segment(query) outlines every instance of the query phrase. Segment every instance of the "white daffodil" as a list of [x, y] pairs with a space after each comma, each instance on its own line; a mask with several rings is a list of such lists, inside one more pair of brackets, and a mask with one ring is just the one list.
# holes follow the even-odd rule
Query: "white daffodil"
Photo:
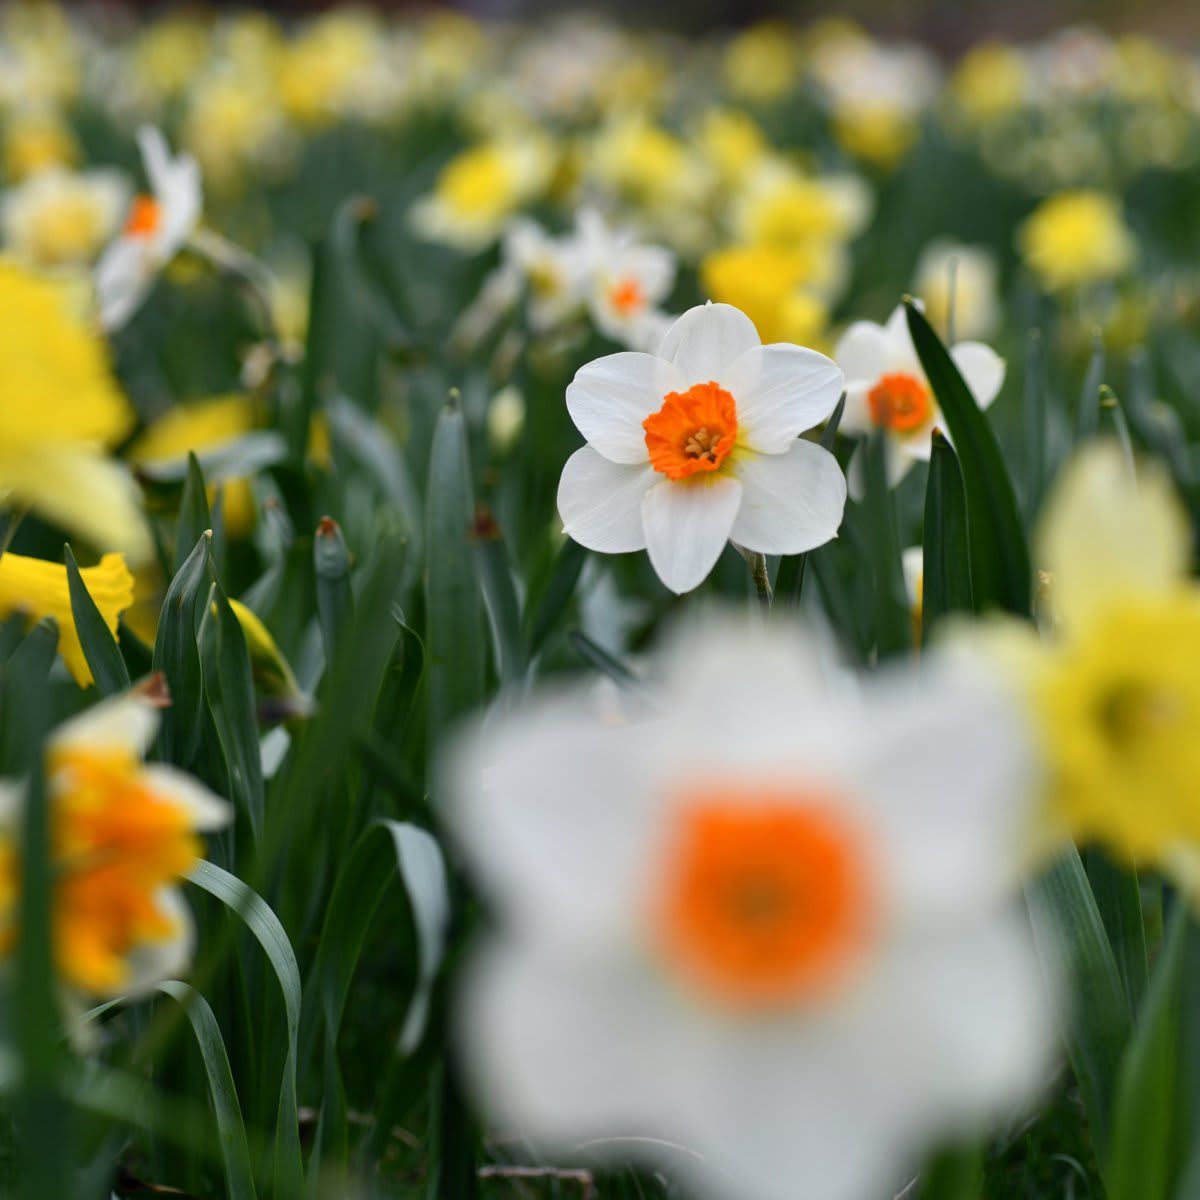
[[621, 723], [602, 713], [590, 688], [559, 693], [492, 719], [448, 757], [447, 799], [452, 826], [496, 916], [498, 931], [466, 972], [460, 1015], [466, 1063], [490, 1113], [546, 1153], [600, 1150], [682, 1171], [699, 1194], [741, 1200], [854, 1200], [895, 1194], [926, 1150], [944, 1138], [970, 1134], [1032, 1097], [1053, 1048], [1054, 1011], [1014, 884], [1032, 757], [1018, 709], [980, 676], [932, 663], [863, 686], [833, 686], [819, 666], [817, 648], [784, 629], [713, 623], [685, 628], [659, 662], [656, 716]]
[[512, 222], [504, 237], [500, 271], [511, 278], [510, 290], [516, 297], [523, 289], [526, 294], [529, 325], [534, 332], [541, 333], [557, 328], [579, 313], [583, 306], [586, 263], [575, 238], [554, 236], [532, 219], [518, 218]]
[[706, 578], [728, 540], [763, 554], [796, 554], [824, 543], [836, 535], [844, 510], [847, 483], [833, 455], [798, 435], [825, 420], [838, 402], [843, 375], [834, 362], [815, 351], [788, 344], [762, 345], [751, 320], [732, 306], [712, 303], [686, 311], [669, 329], [655, 353], [621, 352], [591, 362], [578, 371], [565, 396], [569, 414], [588, 443], [565, 464], [558, 491], [558, 508], [567, 534], [590, 549], [609, 554], [647, 549], [653, 567], [666, 586], [679, 594], [694, 589]]
[[660, 309], [674, 285], [676, 269], [675, 255], [664, 247], [639, 243], [629, 231], [612, 231], [596, 210], [587, 210], [579, 216], [576, 238], [582, 255], [589, 268], [588, 308], [598, 330], [612, 340], [638, 350], [648, 350], [658, 345], [672, 320]]
[[995, 255], [986, 248], [939, 239], [926, 246], [919, 257], [914, 276], [914, 289], [924, 302], [926, 313], [934, 327], [944, 334], [952, 329], [954, 335], [970, 338], [986, 337], [995, 332], [1001, 315], [997, 291], [998, 268]]
[[201, 175], [197, 161], [189, 154], [173, 156], [161, 131], [147, 126], [139, 130], [138, 139], [146, 175], [152, 192], [135, 196], [121, 234], [105, 251], [96, 267], [95, 284], [101, 325], [108, 331], [120, 328], [131, 318], [148, 294], [158, 273], [169, 263], [197, 229], [202, 209]]
[[[170, 765], [143, 762], [156, 734], [166, 693], [150, 684], [103, 701], [58, 727], [47, 745], [46, 774], [56, 881], [53, 898], [56, 970], [69, 993], [98, 997], [130, 995], [186, 970], [194, 940], [193, 922], [177, 885], [204, 853], [198, 833], [222, 828], [233, 817], [231, 808], [193, 777]], [[0, 955], [13, 946], [18, 916], [19, 828], [25, 788], [19, 783], [0, 780]]]
[[[834, 356], [845, 375], [846, 404], [839, 430], [850, 435], [866, 435], [879, 428], [886, 434], [888, 486], [897, 484], [916, 461], [930, 459], [933, 428], [947, 429], [912, 342], [903, 306], [898, 306], [884, 326], [866, 320], [852, 323], [836, 345]], [[997, 396], [1005, 376], [1005, 362], [989, 347], [981, 342], [965, 341], [950, 347], [950, 355], [980, 408], [986, 409]], [[861, 495], [864, 446], [858, 447], [850, 466], [851, 494]]]

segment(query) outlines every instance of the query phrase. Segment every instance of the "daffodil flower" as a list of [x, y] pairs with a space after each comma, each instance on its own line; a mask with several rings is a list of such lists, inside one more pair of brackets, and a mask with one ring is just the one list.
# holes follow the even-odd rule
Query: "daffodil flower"
[[1053, 629], [1045, 642], [1026, 624], [998, 620], [983, 630], [961, 630], [961, 646], [983, 648], [1008, 672], [1028, 703], [1038, 731], [1048, 777], [1041, 820], [1033, 835], [1034, 849], [1052, 849], [1063, 836], [1103, 845], [1117, 860], [1167, 871], [1200, 898], [1200, 812], [1194, 802], [1195, 782], [1200, 776], [1200, 587], [1187, 576], [1192, 555], [1189, 522], [1164, 470], [1149, 463], [1139, 463], [1136, 480], [1119, 445], [1102, 441], [1079, 453], [1065, 468], [1051, 495], [1039, 530], [1037, 560], [1047, 573]]
[[196, 229], [203, 208], [199, 165], [191, 155], [172, 156], [162, 132], [148, 125], [138, 132], [139, 145], [151, 193], [136, 195], [129, 210], [121, 236], [108, 247], [96, 267], [95, 282], [101, 325], [109, 331], [122, 327], [140, 307], [159, 272], [171, 261]]
[[105, 343], [73, 309], [68, 296], [54, 283], [0, 258], [0, 405], [0, 502], [30, 508], [37, 514], [81, 536], [102, 550], [123, 550], [135, 564], [145, 561], [153, 552], [136, 484], [126, 468], [107, 456], [105, 449], [126, 437], [136, 417], [114, 378]]
[[711, 304], [690, 309], [669, 329], [655, 354], [622, 351], [581, 367], [567, 390], [566, 403], [573, 422], [588, 441], [565, 464], [558, 491], [558, 507], [567, 534], [588, 548], [609, 554], [647, 549], [653, 567], [666, 586], [679, 594], [694, 589], [706, 578], [728, 540], [763, 554], [795, 554], [822, 544], [835, 536], [843, 515], [846, 481], [833, 455], [798, 435], [829, 417], [842, 389], [842, 373], [832, 361], [817, 352], [789, 344], [762, 345], [752, 321], [732, 306]]
[[496, 916], [498, 930], [466, 972], [460, 1013], [463, 1059], [489, 1112], [548, 1154], [581, 1145], [681, 1172], [700, 1195], [748, 1200], [795, 1200], [798, 1191], [830, 1200], [897, 1193], [922, 1151], [1032, 1098], [1053, 1046], [1053, 1010], [1013, 883], [1033, 759], [1025, 723], [1002, 689], [930, 661], [923, 672], [877, 677], [861, 691], [826, 678], [817, 648], [776, 624], [757, 632], [733, 622], [684, 626], [650, 675], [661, 703], [654, 718], [617, 723], [599, 711], [591, 688], [543, 696], [480, 727], [446, 758], [450, 824]]
[[[55, 618], [59, 632], [58, 650], [75, 681], [82, 687], [92, 684], [93, 676], [84, 654], [74, 619], [65, 566], [6, 551], [0, 558], [0, 620], [19, 613], [31, 625], [47, 617]], [[110, 632], [116, 635], [119, 616], [133, 605], [134, 580], [121, 553], [105, 554], [96, 566], [82, 568], [79, 574]]]
[[[934, 428], [947, 429], [908, 332], [904, 308], [898, 305], [885, 325], [860, 320], [850, 325], [837, 344], [833, 355], [846, 377], [846, 405], [839, 429], [846, 434], [864, 436], [877, 429], [885, 435], [888, 486], [896, 485], [917, 461], [929, 461]], [[994, 400], [1004, 381], [1005, 363], [991, 348], [981, 342], [965, 341], [950, 347], [950, 355], [980, 408], [986, 409]], [[858, 497], [862, 492], [863, 446], [858, 447], [850, 465], [851, 493]]]
[[[47, 747], [46, 778], [54, 884], [52, 914], [55, 959], [60, 980], [70, 992], [96, 997], [128, 995], [186, 970], [194, 938], [192, 920], [177, 885], [204, 855], [198, 834], [223, 827], [232, 817], [228, 806], [191, 776], [169, 765], [142, 762], [158, 728], [160, 699], [154, 689], [144, 687], [104, 701], [59, 727]], [[0, 784], [0, 951], [10, 953], [19, 935], [17, 920], [20, 879], [20, 822], [23, 805], [23, 785], [11, 781]]]

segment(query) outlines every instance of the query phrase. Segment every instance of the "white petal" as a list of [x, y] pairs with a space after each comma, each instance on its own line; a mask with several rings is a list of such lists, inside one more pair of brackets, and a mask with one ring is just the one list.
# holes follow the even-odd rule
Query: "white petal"
[[1031, 735], [1017, 702], [1005, 689], [959, 663], [940, 663], [936, 657], [924, 662], [920, 676], [893, 673], [864, 695], [863, 725], [873, 731], [848, 769], [858, 776], [857, 790], [871, 805], [892, 902], [901, 912], [929, 914], [977, 910], [1014, 891], [1020, 874], [1024, 836], [1032, 821], [1028, 805], [1037, 781]]
[[596, 360], [579, 369], [566, 392], [566, 403], [573, 422], [589, 443], [603, 456], [615, 463], [645, 463], [648, 459], [643, 421], [662, 407], [664, 397], [671, 392], [686, 391], [688, 385], [679, 371], [667, 360], [647, 353], [620, 352]]
[[585, 446], [574, 453], [564, 466], [557, 495], [558, 509], [566, 534], [589, 549], [605, 553], [618, 553], [644, 549], [646, 544], [641, 512], [642, 498], [660, 477], [652, 467], [617, 464], [605, 458], [590, 446]]
[[154, 279], [155, 268], [146, 243], [142, 238], [121, 237], [107, 248], [96, 265], [94, 278], [100, 323], [106, 331], [116, 331], [123, 327], [137, 310], [148, 294]]
[[857, 321], [850, 325], [839, 340], [834, 350], [834, 358], [844, 373], [848, 388], [857, 382], [873, 386], [890, 368], [891, 344], [884, 327], [869, 321]]
[[846, 480], [834, 456], [816, 444], [798, 438], [786, 453], [757, 455], [738, 465], [738, 476], [743, 486], [743, 498], [730, 536], [745, 548], [767, 554], [798, 554], [823, 544], [835, 536], [842, 520], [847, 492]]
[[123, 749], [139, 758], [143, 758], [153, 741], [159, 726], [159, 710], [135, 691], [121, 694], [102, 701], [60, 725], [51, 738], [54, 745], [92, 750]]
[[686, 379], [687, 386], [710, 381], [724, 384], [727, 370], [741, 354], [762, 344], [752, 320], [738, 309], [726, 304], [710, 302], [704, 305], [693, 307], [678, 318], [665, 335], [658, 351], [659, 356], [672, 362], [681, 370]]
[[652, 565], [664, 584], [678, 595], [690, 591], [704, 581], [719, 557], [730, 535], [742, 499], [743, 485], [731, 475], [717, 479], [692, 482], [662, 481], [646, 491], [641, 507], [646, 545]]
[[980, 408], [987, 409], [999, 393], [1005, 377], [1005, 362], [992, 348], [981, 342], [960, 342], [950, 349], [950, 355]]
[[853, 382], [847, 382], [845, 386], [846, 402], [838, 428], [840, 432], [848, 436], [859, 436], [868, 434], [876, 427], [871, 416], [868, 395], [875, 385], [876, 379]]
[[156, 196], [160, 196], [169, 185], [169, 179], [171, 168], [171, 157], [168, 143], [161, 130], [154, 126], [144, 125], [137, 131], [137, 140], [147, 178]]
[[188, 773], [168, 764], [155, 763], [146, 765], [141, 772], [141, 778], [152, 792], [182, 808], [189, 815], [193, 829], [204, 832], [218, 830], [228, 825], [234, 816], [231, 806]]
[[836, 405], [843, 386], [843, 372], [831, 359], [813, 350], [786, 344], [752, 348], [737, 358], [726, 373], [724, 383], [733, 395], [736, 402], [740, 442], [754, 450], [769, 454], [782, 453], [797, 436], [827, 419]]

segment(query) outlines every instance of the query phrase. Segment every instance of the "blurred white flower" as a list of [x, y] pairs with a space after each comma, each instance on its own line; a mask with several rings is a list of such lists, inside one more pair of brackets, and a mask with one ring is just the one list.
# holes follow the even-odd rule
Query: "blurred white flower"
[[678, 1168], [702, 1195], [750, 1200], [854, 1200], [893, 1194], [926, 1149], [1029, 1100], [1052, 1049], [1054, 1013], [1013, 885], [1033, 759], [1018, 710], [979, 678], [927, 661], [922, 671], [877, 677], [860, 692], [822, 676], [818, 648], [783, 628], [711, 623], [683, 628], [660, 660], [657, 716], [616, 723], [588, 688], [560, 693], [494, 718], [447, 757], [451, 823], [498, 919], [498, 930], [466, 975], [460, 1014], [468, 1064], [489, 1112], [547, 1153], [581, 1148]]
[[983, 338], [995, 332], [1001, 315], [997, 295], [998, 270], [995, 256], [985, 248], [939, 239], [925, 246], [918, 260], [914, 276], [914, 291], [923, 300], [927, 317], [944, 337], [952, 328], [954, 337]]
[[59, 166], [46, 168], [5, 192], [0, 203], [0, 229], [5, 249], [27, 265], [45, 269], [77, 267], [91, 263], [116, 228], [128, 196], [128, 186], [121, 172], [105, 169], [78, 172]]
[[200, 166], [190, 154], [173, 157], [164, 136], [157, 128], [146, 126], [139, 130], [138, 142], [151, 192], [135, 196], [120, 237], [109, 246], [97, 264], [95, 282], [101, 325], [107, 330], [119, 329], [132, 317], [149, 292], [158, 273], [172, 260], [198, 227], [202, 209]]
[[[839, 429], [848, 435], [865, 435], [879, 428], [886, 434], [888, 484], [894, 487], [916, 461], [930, 459], [933, 428], [947, 429], [912, 342], [903, 306], [898, 306], [884, 326], [866, 320], [852, 323], [837, 344], [834, 355], [846, 378], [846, 406]], [[1004, 380], [1005, 364], [995, 351], [979, 341], [962, 341], [950, 348], [950, 354], [979, 407], [986, 409], [996, 397]], [[858, 447], [851, 462], [849, 476], [852, 495], [861, 496], [864, 446]]]
[[843, 374], [831, 360], [812, 350], [786, 344], [763, 346], [749, 317], [727, 304], [709, 304], [686, 311], [669, 329], [655, 353], [620, 352], [582, 366], [565, 394], [569, 414], [588, 443], [565, 464], [558, 491], [558, 508], [567, 534], [588, 548], [608, 554], [647, 549], [653, 567], [666, 586], [678, 593], [688, 592], [705, 580], [728, 540], [763, 554], [796, 554], [827, 542], [835, 535], [843, 516], [847, 483], [833, 455], [798, 435], [824, 421], [838, 402]]
[[650, 350], [658, 345], [672, 320], [660, 308], [674, 285], [676, 266], [674, 253], [664, 247], [639, 243], [630, 232], [612, 230], [596, 210], [584, 210], [578, 218], [576, 240], [588, 271], [588, 308], [598, 330], [612, 340], [638, 350]]

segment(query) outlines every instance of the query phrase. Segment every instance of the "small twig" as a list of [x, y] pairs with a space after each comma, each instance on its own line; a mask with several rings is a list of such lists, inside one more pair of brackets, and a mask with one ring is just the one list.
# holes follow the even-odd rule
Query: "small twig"
[[758, 596], [763, 606], [769, 610], [772, 604], [773, 596], [765, 554], [754, 552], [747, 559]]

